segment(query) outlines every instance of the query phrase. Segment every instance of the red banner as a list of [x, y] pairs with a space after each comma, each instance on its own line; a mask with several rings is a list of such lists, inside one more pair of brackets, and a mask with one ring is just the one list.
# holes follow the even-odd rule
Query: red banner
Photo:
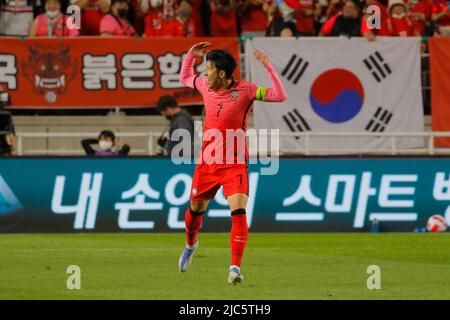
[[[147, 107], [155, 105], [160, 96], [170, 94], [175, 96], [181, 105], [198, 104], [202, 101], [199, 93], [180, 84], [178, 79], [183, 56], [195, 42], [208, 41], [214, 45], [210, 49], [227, 49], [232, 53], [238, 64], [235, 77], [239, 79], [239, 43], [236, 38], [144, 38], [140, 39], [130, 38], [103, 38], [81, 37], [77, 38], [50, 39], [46, 38], [20, 40], [15, 38], [0, 38], [0, 86], [9, 93], [14, 108], [84, 108]], [[197, 72], [204, 72], [205, 62], [199, 61]]]
[[[450, 131], [450, 38], [429, 38], [430, 60], [431, 86], [432, 131]], [[450, 147], [450, 138], [436, 138], [435, 141], [436, 146], [441, 147]]]

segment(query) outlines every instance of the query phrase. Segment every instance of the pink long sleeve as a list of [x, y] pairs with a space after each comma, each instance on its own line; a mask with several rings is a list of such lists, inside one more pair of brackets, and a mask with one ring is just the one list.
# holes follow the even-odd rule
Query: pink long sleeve
[[188, 53], [182, 65], [180, 73], [179, 79], [181, 83], [182, 84], [191, 88], [194, 88], [194, 83], [193, 83], [196, 76], [195, 71], [194, 73], [195, 57], [190, 53]]
[[287, 100], [287, 94], [283, 85], [282, 81], [281, 81], [272, 65], [273, 64], [267, 64], [266, 68], [269, 74], [269, 76], [272, 86], [271, 88], [267, 88], [265, 94], [264, 101], [269, 102], [283, 102]]

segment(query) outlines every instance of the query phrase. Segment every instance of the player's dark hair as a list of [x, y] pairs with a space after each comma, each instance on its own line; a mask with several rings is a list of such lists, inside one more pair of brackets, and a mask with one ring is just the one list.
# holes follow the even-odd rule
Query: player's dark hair
[[222, 50], [212, 50], [207, 53], [206, 58], [207, 61], [211, 61], [215, 66], [218, 70], [222, 70], [225, 71], [226, 76], [229, 80], [231, 78], [233, 73], [237, 66], [236, 62], [234, 58], [228, 51]]
[[103, 130], [99, 135], [99, 140], [101, 136], [102, 137], [108, 138], [108, 137], [114, 142], [116, 138], [114, 133], [112, 131], [108, 130]]
[[165, 95], [160, 97], [157, 103], [156, 108], [159, 113], [161, 113], [167, 109], [168, 108], [173, 108], [178, 106], [178, 104], [176, 100], [173, 96], [169, 95]]

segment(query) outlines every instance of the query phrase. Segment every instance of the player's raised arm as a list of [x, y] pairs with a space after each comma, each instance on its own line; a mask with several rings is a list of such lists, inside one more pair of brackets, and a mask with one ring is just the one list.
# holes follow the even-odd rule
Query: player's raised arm
[[267, 55], [263, 52], [259, 50], [254, 50], [254, 57], [263, 64], [268, 72], [270, 79], [272, 87], [268, 88], [258, 87], [256, 93], [255, 99], [258, 100], [268, 102], [282, 102], [287, 100], [287, 95], [284, 87], [282, 82], [278, 76]]
[[182, 65], [179, 79], [182, 84], [191, 88], [194, 88], [194, 80], [196, 76], [194, 69], [195, 62], [197, 57], [203, 57], [206, 52], [206, 48], [212, 44], [208, 42], [200, 42], [191, 47]]

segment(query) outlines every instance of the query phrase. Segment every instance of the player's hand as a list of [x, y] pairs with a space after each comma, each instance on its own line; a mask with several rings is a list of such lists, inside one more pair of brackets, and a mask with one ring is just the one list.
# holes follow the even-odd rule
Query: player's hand
[[206, 53], [206, 48], [208, 48], [212, 44], [208, 42], [200, 42], [191, 47], [189, 51], [193, 56], [199, 57], [203, 57]]
[[255, 59], [256, 59], [261, 62], [264, 66], [268, 66], [266, 65], [270, 64], [270, 61], [267, 55], [263, 52], [259, 50], [255, 50], [253, 53]]

